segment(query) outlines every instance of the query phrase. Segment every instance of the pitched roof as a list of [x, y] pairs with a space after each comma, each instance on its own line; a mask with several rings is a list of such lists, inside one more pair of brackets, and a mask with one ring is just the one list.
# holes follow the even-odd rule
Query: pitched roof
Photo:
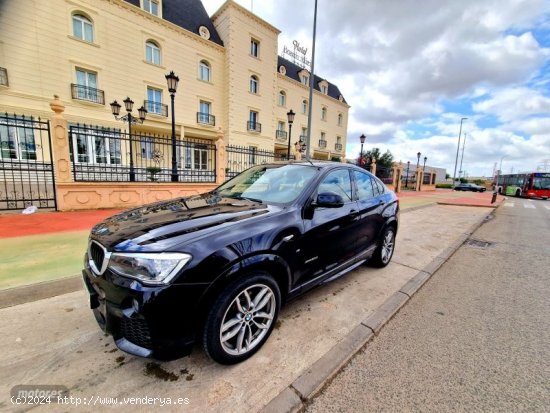
[[[199, 26], [204, 26], [210, 31], [210, 41], [223, 46], [223, 43], [203, 5], [201, 0], [162, 0], [162, 18], [183, 28], [198, 35]], [[124, 0], [135, 6], [140, 7], [140, 0]]]
[[[304, 68], [278, 55], [278, 59], [277, 68], [278, 68], [282, 65], [286, 68], [286, 76], [287, 76], [301, 83], [301, 80], [299, 74]], [[321, 91], [318, 83], [324, 80], [328, 82], [328, 95], [334, 99], [339, 100], [339, 97], [342, 96], [343, 102], [347, 104], [345, 99], [337, 86], [318, 76], [314, 74], [314, 90]]]

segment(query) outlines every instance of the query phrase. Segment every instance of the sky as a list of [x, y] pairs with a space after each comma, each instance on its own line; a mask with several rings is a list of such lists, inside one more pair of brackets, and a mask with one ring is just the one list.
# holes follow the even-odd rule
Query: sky
[[[315, 74], [337, 85], [350, 106], [345, 157], [356, 160], [360, 151], [359, 135], [366, 134], [365, 151], [377, 147], [383, 152], [390, 150], [395, 160], [416, 165], [418, 152], [428, 159], [426, 165], [445, 168], [452, 177], [457, 163], [455, 174], [468, 177], [489, 176], [502, 165], [502, 173], [543, 170], [550, 172], [550, 0], [318, 0]], [[280, 30], [278, 47], [280, 56], [284, 46], [291, 48], [294, 39], [307, 48], [311, 58], [314, 0], [236, 0], [240, 4]], [[224, 0], [202, 0], [210, 16], [223, 4]]]

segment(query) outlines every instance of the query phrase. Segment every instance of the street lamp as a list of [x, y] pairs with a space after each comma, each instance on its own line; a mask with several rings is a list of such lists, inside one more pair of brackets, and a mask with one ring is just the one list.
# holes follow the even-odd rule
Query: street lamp
[[366, 137], [363, 133], [360, 137], [361, 146], [360, 155], [360, 160], [359, 162], [360, 166], [363, 166], [363, 146], [366, 139]]
[[463, 172], [464, 172], [462, 168], [463, 168], [463, 160], [465, 148], [466, 139], [468, 135], [468, 134], [466, 131], [464, 137], [463, 141], [461, 159], [459, 173], [459, 179], [461, 175], [461, 173], [464, 177]]
[[408, 188], [408, 183], [409, 173], [410, 161], [407, 161], [407, 170], [406, 179], [406, 183], [405, 187]]
[[119, 120], [124, 122], [128, 122], [128, 127], [129, 145], [130, 149], [129, 153], [130, 159], [130, 163], [129, 180], [134, 183], [135, 179], [135, 174], [133, 156], [133, 148], [132, 139], [131, 124], [142, 124], [147, 116], [147, 111], [143, 105], [138, 110], [138, 114], [139, 118], [134, 117], [131, 112], [133, 108], [134, 102], [128, 97], [123, 101], [127, 114], [119, 118], [121, 106], [116, 100], [110, 103], [112, 113], [116, 120]]
[[172, 133], [171, 137], [172, 145], [172, 161], [171, 182], [178, 182], [177, 158], [176, 145], [175, 123], [175, 119], [174, 100], [179, 80], [179, 78], [172, 70], [170, 73], [165, 75], [167, 83], [168, 90], [170, 94], [171, 98], [171, 119]]
[[456, 184], [456, 172], [458, 161], [458, 156], [460, 147], [461, 133], [463, 121], [469, 119], [466, 117], [462, 117], [460, 123], [459, 136], [457, 150], [455, 162], [455, 164], [453, 176], [453, 189]]
[[417, 162], [415, 174], [415, 191], [419, 186], [418, 179], [419, 159], [420, 161], [421, 152], [418, 152], [417, 155]]
[[291, 132], [292, 124], [294, 120], [295, 114], [291, 108], [289, 112], [287, 112], [287, 118], [289, 126], [288, 146], [287, 151], [287, 160], [290, 160], [290, 154], [291, 136]]
[[427, 159], [426, 155], [423, 160], [424, 160], [423, 169], [423, 173], [425, 171], [425, 167]]

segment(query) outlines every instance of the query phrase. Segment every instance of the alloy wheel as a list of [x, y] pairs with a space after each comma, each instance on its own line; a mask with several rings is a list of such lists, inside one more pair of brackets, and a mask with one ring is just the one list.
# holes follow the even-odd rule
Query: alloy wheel
[[385, 234], [382, 244], [381, 249], [381, 257], [382, 261], [384, 264], [388, 263], [392, 255], [394, 247], [394, 233], [390, 228]]

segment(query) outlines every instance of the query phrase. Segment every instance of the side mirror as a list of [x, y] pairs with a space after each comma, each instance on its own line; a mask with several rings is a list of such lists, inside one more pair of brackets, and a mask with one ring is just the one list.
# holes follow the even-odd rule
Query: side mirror
[[331, 192], [324, 192], [318, 194], [317, 199], [315, 205], [316, 207], [333, 208], [338, 208], [343, 206], [344, 202], [343, 198], [339, 195], [335, 193]]

